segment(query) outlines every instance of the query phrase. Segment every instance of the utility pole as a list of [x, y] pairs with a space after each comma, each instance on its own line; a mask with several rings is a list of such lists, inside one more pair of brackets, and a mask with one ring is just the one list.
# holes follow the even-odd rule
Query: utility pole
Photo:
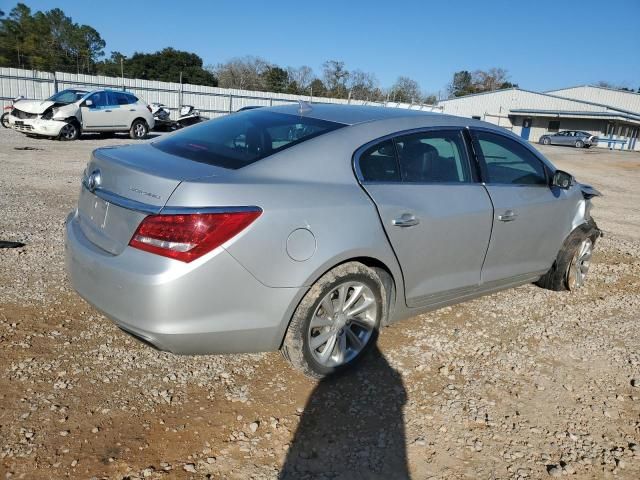
[[120, 59], [121, 73], [122, 83], [122, 87], [123, 91], [125, 90], [124, 79], [123, 59], [123, 58], [121, 55]]
[[180, 77], [179, 81], [180, 85], [179, 96], [179, 104], [178, 108], [180, 109], [182, 105], [183, 99], [183, 86], [182, 81], [183, 73], [184, 72], [180, 71]]

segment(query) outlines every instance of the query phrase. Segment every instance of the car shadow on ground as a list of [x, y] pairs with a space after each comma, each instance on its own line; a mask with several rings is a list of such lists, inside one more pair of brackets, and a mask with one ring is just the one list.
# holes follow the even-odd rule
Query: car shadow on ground
[[403, 409], [407, 397], [400, 373], [392, 368], [376, 346], [355, 370], [320, 381], [309, 398], [279, 477], [281, 480], [314, 478], [359, 479], [409, 479], [405, 440]]

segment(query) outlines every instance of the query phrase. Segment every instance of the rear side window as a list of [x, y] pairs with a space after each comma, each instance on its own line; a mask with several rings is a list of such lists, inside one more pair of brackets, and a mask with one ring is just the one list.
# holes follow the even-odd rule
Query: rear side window
[[153, 146], [165, 152], [199, 162], [230, 169], [237, 169], [255, 162], [297, 144], [344, 126], [343, 124], [299, 116], [254, 109], [229, 115], [193, 126], [153, 143]]
[[131, 95], [123, 93], [115, 92], [111, 92], [112, 97], [115, 97], [115, 104], [120, 105], [126, 105], [134, 103], [136, 103], [137, 99]]
[[463, 138], [460, 131], [428, 131], [397, 138], [396, 142], [403, 181], [408, 182], [431, 183], [464, 183], [472, 181]]
[[534, 185], [547, 185], [545, 169], [541, 161], [525, 147], [517, 142], [504, 136], [482, 131], [475, 131], [473, 135], [480, 149], [486, 169], [487, 182], [495, 184]]
[[389, 182], [400, 181], [400, 174], [395, 153], [395, 147], [392, 140], [387, 140], [368, 149], [360, 155], [359, 165], [363, 181], [382, 182]]

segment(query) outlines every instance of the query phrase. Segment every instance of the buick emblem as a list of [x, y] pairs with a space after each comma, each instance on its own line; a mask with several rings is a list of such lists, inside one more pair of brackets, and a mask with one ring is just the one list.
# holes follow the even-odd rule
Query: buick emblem
[[89, 191], [93, 193], [101, 184], [101, 173], [99, 169], [96, 169], [87, 177], [86, 181], [86, 185]]

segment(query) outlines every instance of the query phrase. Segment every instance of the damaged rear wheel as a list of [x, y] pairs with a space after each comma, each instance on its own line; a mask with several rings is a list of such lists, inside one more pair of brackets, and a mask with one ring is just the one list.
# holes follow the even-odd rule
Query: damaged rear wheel
[[72, 141], [78, 139], [80, 134], [80, 128], [76, 121], [71, 121], [66, 123], [61, 129], [58, 138], [62, 141]]

